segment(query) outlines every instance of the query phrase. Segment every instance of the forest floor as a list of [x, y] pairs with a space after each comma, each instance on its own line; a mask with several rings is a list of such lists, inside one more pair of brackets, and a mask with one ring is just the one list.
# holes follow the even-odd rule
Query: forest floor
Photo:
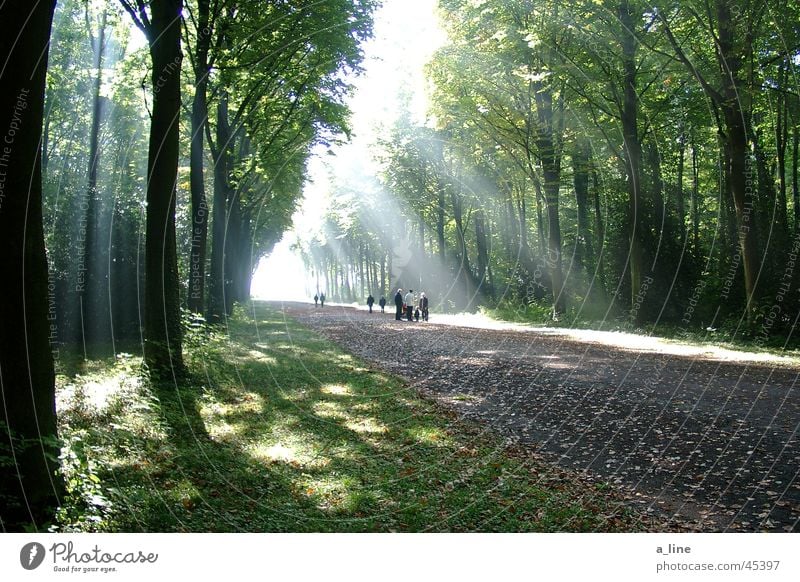
[[377, 367], [405, 378], [416, 392], [438, 403], [460, 419], [481, 426], [486, 438], [500, 438], [555, 465], [622, 490], [631, 505], [663, 520], [663, 530], [687, 528], [698, 531], [800, 531], [800, 395], [796, 386], [800, 369], [797, 359], [659, 341], [649, 337], [484, 323], [473, 318], [432, 318], [431, 323], [395, 321], [393, 312], [369, 314], [365, 309], [329, 305], [322, 309], [299, 303], [271, 303], [276, 308]]

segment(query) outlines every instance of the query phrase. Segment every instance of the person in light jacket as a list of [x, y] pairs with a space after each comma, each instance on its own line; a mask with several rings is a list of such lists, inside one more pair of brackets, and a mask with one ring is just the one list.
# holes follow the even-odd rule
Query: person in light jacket
[[413, 289], [410, 289], [406, 295], [405, 294], [404, 302], [406, 309], [406, 315], [408, 321], [413, 321], [414, 299]]

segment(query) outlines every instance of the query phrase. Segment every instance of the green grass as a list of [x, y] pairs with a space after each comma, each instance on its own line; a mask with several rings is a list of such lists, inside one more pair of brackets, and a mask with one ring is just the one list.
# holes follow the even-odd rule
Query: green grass
[[255, 315], [233, 319], [227, 334], [195, 329], [185, 338], [189, 379], [180, 384], [150, 384], [137, 372], [138, 360], [129, 356], [91, 364], [83, 376], [59, 377], [59, 407], [62, 437], [67, 445], [62, 459], [70, 494], [60, 512], [57, 527], [60, 531], [273, 532], [501, 531], [640, 531], [649, 527], [603, 484], [597, 485], [541, 463], [523, 453], [510, 451], [494, 437], [458, 420], [417, 395], [405, 382], [368, 366], [279, 313], [257, 305]]

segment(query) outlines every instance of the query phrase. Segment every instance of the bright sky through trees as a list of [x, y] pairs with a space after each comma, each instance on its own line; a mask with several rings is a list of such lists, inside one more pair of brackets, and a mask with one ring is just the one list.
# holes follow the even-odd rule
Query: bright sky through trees
[[278, 300], [306, 300], [315, 292], [315, 283], [306, 272], [301, 260], [290, 248], [300, 232], [305, 235], [318, 230], [328, 203], [330, 175], [335, 175], [345, 182], [348, 175], [378, 171], [371, 153], [380, 131], [390, 128], [403, 105], [404, 94], [408, 96], [410, 110], [417, 123], [424, 124], [427, 105], [424, 66], [432, 54], [446, 39], [438, 25], [434, 0], [387, 0], [376, 14], [374, 38], [365, 45], [364, 74], [354, 81], [355, 90], [351, 100], [353, 139], [348, 143], [336, 146], [329, 151], [319, 147], [316, 156], [310, 160], [310, 180], [306, 185], [301, 209], [294, 218], [294, 228], [286, 233], [270, 255], [261, 261], [252, 281], [251, 293], [255, 298]]

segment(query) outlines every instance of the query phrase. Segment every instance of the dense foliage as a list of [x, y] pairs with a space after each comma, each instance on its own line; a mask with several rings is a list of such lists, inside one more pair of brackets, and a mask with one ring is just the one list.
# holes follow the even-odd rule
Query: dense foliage
[[[78, 347], [86, 358], [128, 350], [142, 355], [152, 378], [179, 378], [184, 373], [182, 341], [188, 317], [222, 323], [231, 312], [235, 301], [247, 299], [254, 267], [282, 236], [299, 201], [312, 148], [347, 133], [349, 79], [360, 68], [362, 43], [371, 35], [374, 0], [317, 0], [254, 2], [235, 0], [66, 0], [36, 4], [29, 19], [17, 3], [2, 4], [3, 37], [21, 38], [15, 45], [3, 46], [3, 58], [17, 51], [34, 56], [49, 53], [51, 60], [22, 58], [3, 71], [3, 115], [20, 124], [20, 94], [25, 98], [25, 147], [18, 147], [13, 160], [19, 171], [2, 183], [10, 201], [2, 207], [3, 241], [21, 253], [9, 252], [8, 272], [18, 279], [19, 289], [9, 285], [3, 324], [10, 344], [27, 353], [4, 350], [10, 361], [0, 363], [7, 417], [0, 417], [4, 436], [0, 453], [4, 465], [24, 450], [34, 450], [28, 474], [11, 475], [0, 491], [2, 506], [14, 509], [0, 515], [1, 528], [41, 527], [58, 487], [51, 477], [56, 454], [52, 445], [28, 446], [25, 439], [56, 443], [53, 370], [75, 373], [71, 360], [61, 360], [60, 349]], [[5, 82], [13, 77], [41, 80], [41, 91]], [[36, 514], [25, 511], [25, 494], [37, 504]]]
[[[368, 200], [365, 212], [332, 213], [329, 234], [352, 242], [334, 253], [329, 245], [312, 242], [310, 254], [318, 268], [351, 276], [331, 277], [333, 288], [344, 297], [360, 284], [361, 273], [385, 273], [373, 287], [385, 292], [396, 286], [424, 288], [442, 308], [499, 307], [523, 317], [548, 315], [564, 321], [589, 320], [636, 326], [667, 323], [688, 330], [723, 327], [757, 339], [786, 334], [794, 326], [800, 300], [795, 262], [800, 245], [800, 208], [798, 172], [800, 30], [796, 2], [756, 0], [668, 1], [440, 0], [440, 15], [449, 39], [427, 67], [433, 88], [428, 122], [422, 126], [401, 115], [382, 143], [384, 172], [377, 190], [399, 199], [392, 229], [371, 222]], [[411, 257], [400, 269], [383, 267], [403, 254]]]

